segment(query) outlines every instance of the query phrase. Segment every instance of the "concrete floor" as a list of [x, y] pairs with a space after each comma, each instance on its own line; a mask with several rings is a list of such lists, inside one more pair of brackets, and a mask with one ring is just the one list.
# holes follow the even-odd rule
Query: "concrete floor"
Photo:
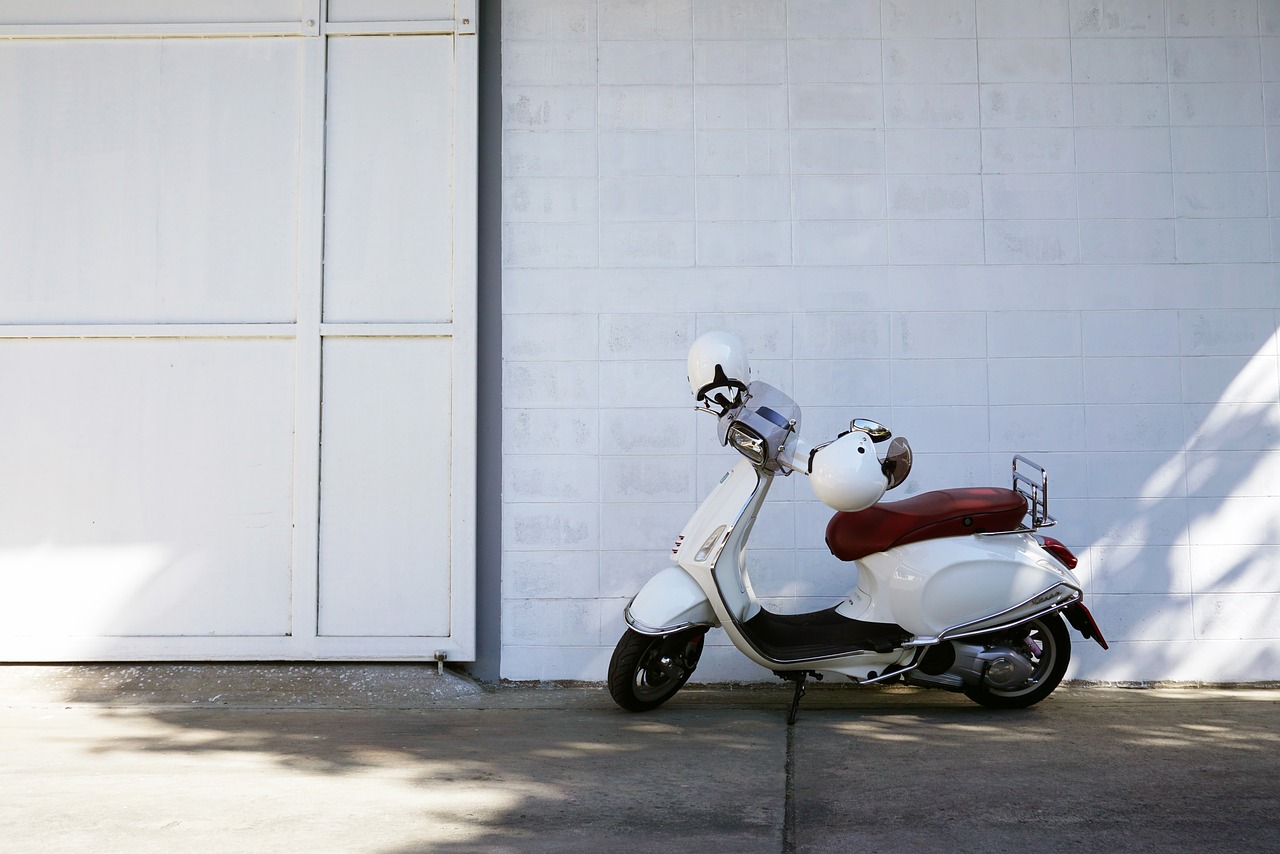
[[18, 852], [466, 852], [1014, 852], [1280, 852], [1280, 690], [1063, 688], [1031, 711], [999, 713], [983, 709], [957, 695], [919, 690], [814, 686], [793, 729], [785, 726], [788, 687], [688, 688], [660, 710], [638, 716], [621, 712], [598, 686], [479, 686], [425, 667], [224, 666], [191, 667], [0, 667], [0, 850]]

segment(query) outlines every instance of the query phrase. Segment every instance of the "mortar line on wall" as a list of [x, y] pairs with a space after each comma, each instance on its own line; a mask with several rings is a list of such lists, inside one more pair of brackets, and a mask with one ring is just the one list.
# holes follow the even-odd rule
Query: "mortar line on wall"
[[[599, 300], [595, 304], [596, 355], [594, 369], [595, 396], [594, 405], [594, 418], [596, 426], [594, 464], [596, 480], [596, 499], [593, 512], [595, 528], [596, 596], [598, 602], [602, 583], [603, 563], [601, 556], [603, 550], [604, 506], [603, 458], [601, 439], [604, 428], [604, 414], [602, 380], [602, 369], [604, 358], [604, 321]], [[597, 202], [596, 216], [597, 222], [597, 270], [603, 270], [603, 228], [604, 216], [603, 193], [602, 133], [599, 109], [597, 106], [596, 132], [597, 150], [596, 186]], [[604, 48], [600, 20], [600, 6], [596, 3], [595, 50], [595, 82], [597, 105], [599, 105], [602, 89], [600, 69], [600, 58]], [[597, 614], [598, 635], [603, 641], [603, 608]]]
[[791, 118], [792, 110], [792, 95], [790, 59], [793, 39], [791, 13], [791, 6], [789, 2], [784, 8], [786, 34], [784, 50], [783, 72], [784, 101], [786, 113], [786, 131], [788, 139], [788, 165], [787, 173], [789, 188], [788, 198], [789, 230], [789, 251], [790, 265], [793, 270], [797, 265], [796, 247], [795, 190], [794, 151], [794, 136]]
[[[981, 45], [979, 27], [977, 0], [974, 0], [974, 39], [975, 87], [977, 96], [978, 170], [980, 201], [980, 232], [982, 243], [982, 265], [988, 264], [987, 241], [987, 221], [985, 183], [986, 174], [983, 153], [983, 139], [984, 127], [983, 122], [982, 99]], [[986, 356], [984, 364], [984, 377], [986, 384], [986, 428], [987, 470], [991, 471], [994, 414], [991, 399], [991, 360], [989, 346], [985, 333], [989, 312], [984, 312], [984, 352]]]
[[[603, 269], [603, 173], [601, 156], [602, 150], [602, 133], [600, 115], [601, 94], [600, 59], [602, 44], [598, 4], [595, 10], [595, 34], [594, 81], [596, 108], [595, 126], [594, 130], [595, 136], [596, 169], [595, 182], [595, 192], [597, 197], [596, 218], [596, 270]], [[597, 362], [599, 354], [599, 337], [597, 328]]]
[[701, 174], [698, 159], [699, 122], [698, 117], [699, 88], [696, 71], [697, 67], [696, 58], [698, 50], [697, 23], [697, 3], [690, 3], [689, 31], [690, 49], [690, 56], [691, 125], [690, 139], [692, 148], [691, 179], [693, 199], [693, 227], [692, 268], [700, 267], [700, 242], [699, 238], [701, 217], [700, 213], [699, 180]]
[[[1277, 326], [1277, 321], [1280, 321], [1280, 311], [1274, 310], [1272, 312], [1272, 327], [1280, 330], [1280, 326]], [[1280, 370], [1277, 371], [1277, 386], [1278, 400], [1280, 400]], [[1280, 351], [1273, 355], [1277, 360], [1279, 364], [1280, 362]], [[1273, 333], [1273, 342], [1275, 339], [1275, 333]], [[1277, 365], [1280, 369], [1280, 364]]]
[[[986, 240], [986, 224], [987, 220], [986, 203], [986, 174], [982, 154], [983, 119], [982, 114], [982, 92], [981, 53], [978, 26], [978, 17], [977, 0], [974, 0], [973, 8], [974, 16], [974, 38], [975, 86], [978, 97], [978, 113], [977, 111], [979, 154], [978, 170], [980, 199], [980, 221], [983, 246], [983, 264], [987, 261]], [[988, 418], [988, 438], [990, 441], [990, 418]], [[988, 375], [988, 390], [990, 388]]]
[[1079, 125], [1076, 104], [1077, 85], [1074, 66], [1074, 38], [1068, 20], [1067, 46], [1068, 78], [1071, 88], [1071, 108], [1070, 127], [1072, 138], [1072, 178], [1073, 192], [1076, 208], [1074, 217], [1076, 225], [1076, 264], [1083, 264], [1083, 249], [1082, 218], [1080, 214], [1080, 169], [1078, 159], [1078, 139], [1077, 132]]
[[603, 513], [605, 493], [603, 478], [603, 450], [600, 442], [604, 431], [604, 410], [602, 389], [601, 370], [604, 354], [604, 323], [603, 316], [598, 309], [595, 320], [596, 334], [596, 354], [595, 383], [597, 392], [595, 405], [596, 441], [594, 460], [596, 483], [595, 518], [597, 541], [597, 567], [596, 572], [597, 596], [600, 589], [602, 564], [599, 558], [603, 550], [601, 535], [603, 527]]
[[1170, 66], [1170, 38], [1167, 2], [1164, 7], [1164, 26], [1161, 38], [1164, 54], [1164, 83], [1166, 90], [1166, 106], [1167, 114], [1166, 127], [1168, 135], [1170, 156], [1169, 171], [1171, 194], [1170, 202], [1171, 206], [1170, 212], [1171, 222], [1174, 230], [1173, 239], [1173, 263], [1178, 263], [1181, 255], [1177, 207], [1177, 188], [1178, 184], [1175, 151], [1174, 124], [1173, 82]]
[[[1169, 14], [1167, 2], [1164, 6], [1164, 30], [1162, 38], [1164, 50], [1164, 83], [1166, 90], [1167, 126], [1170, 156], [1169, 169], [1171, 196], [1170, 201], [1171, 205], [1170, 214], [1174, 230], [1173, 241], [1173, 263], [1178, 263], [1181, 254], [1177, 194], [1178, 179], [1175, 153], [1173, 79], [1171, 72]], [[1185, 370], [1187, 357], [1179, 341], [1177, 350], [1180, 388], [1180, 410], [1184, 451], [1188, 442], [1186, 401], [1185, 400], [1186, 378]], [[1184, 494], [1182, 504], [1182, 529], [1185, 533], [1189, 561], [1190, 555], [1190, 525], [1189, 494]], [[1187, 595], [1192, 625], [1190, 642], [1195, 642], [1194, 611], [1194, 590], [1189, 589]], [[1186, 458], [1184, 453], [1184, 491], [1187, 485]], [[1175, 311], [1179, 328], [1181, 324], [1181, 309]]]
[[[1258, 45], [1259, 75], [1261, 79], [1261, 112], [1263, 151], [1264, 155], [1263, 164], [1267, 178], [1267, 215], [1269, 220], [1275, 216], [1276, 212], [1272, 207], [1271, 188], [1270, 152], [1271, 144], [1267, 112], [1268, 103], [1266, 63], [1263, 48], [1264, 29], [1262, 15], [1262, 3], [1258, 5]], [[1270, 258], [1273, 262], [1277, 260], [1276, 229], [1271, 227], [1268, 234], [1270, 254]]]
[[[883, 211], [885, 230], [885, 266], [891, 269], [893, 264], [892, 241], [891, 237], [892, 223], [889, 204], [890, 182], [890, 170], [889, 166], [887, 114], [885, 104], [886, 71], [885, 66], [885, 43], [883, 23], [883, 3], [881, 3], [881, 12], [878, 37], [876, 44], [879, 51], [879, 87], [881, 95], [881, 138], [882, 176], [885, 205]], [[891, 374], [890, 378], [892, 387], [892, 357], [890, 363]], [[890, 412], [892, 416], [892, 396], [890, 402]], [[890, 309], [895, 304], [891, 300]]]
[[[1176, 453], [1182, 457], [1182, 493], [1179, 497], [1182, 501], [1184, 508], [1188, 508], [1186, 549], [1188, 572], [1190, 576], [1190, 551], [1191, 547], [1189, 501], [1191, 495], [1188, 451], [1191, 444], [1191, 435], [1188, 421], [1187, 402], [1183, 399], [1185, 392], [1179, 394], [1179, 410], [1182, 429], [1181, 433], [1182, 441], [1181, 447]], [[1180, 388], [1186, 389], [1183, 368], [1186, 356], [1180, 339], [1178, 348]], [[1195, 591], [1191, 576], [1187, 579], [1189, 595], [1192, 597], [1194, 609], [1194, 599]], [[1178, 308], [1177, 313], [1179, 333], [1181, 334], [1183, 310]]]

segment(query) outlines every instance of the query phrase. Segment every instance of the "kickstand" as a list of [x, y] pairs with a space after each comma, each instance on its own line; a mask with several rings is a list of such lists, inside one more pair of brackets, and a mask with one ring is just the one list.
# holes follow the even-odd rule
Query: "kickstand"
[[794, 725], [797, 719], [800, 700], [806, 694], [805, 681], [808, 674], [803, 670], [794, 675], [788, 674], [785, 678], [795, 681], [795, 688], [788, 716], [787, 722], [788, 726]]

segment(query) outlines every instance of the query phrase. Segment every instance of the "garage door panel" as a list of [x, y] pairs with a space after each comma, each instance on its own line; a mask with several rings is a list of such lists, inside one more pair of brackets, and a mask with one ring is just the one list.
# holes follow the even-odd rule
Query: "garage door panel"
[[297, 273], [300, 93], [302, 84], [302, 46], [298, 39], [169, 39], [163, 41], [161, 109], [158, 216], [159, 250], [157, 281], [182, 296], [184, 321], [288, 321], [294, 318]]
[[102, 0], [7, 0], [0, 3], [0, 24], [33, 25], [142, 24], [190, 24], [301, 21], [316, 14], [317, 0], [129, 0], [125, 2], [106, 2]]
[[450, 629], [450, 455], [441, 451], [451, 446], [451, 341], [447, 338], [327, 338], [323, 348], [323, 382], [319, 599], [319, 631], [321, 635], [386, 636], [446, 636]]
[[476, 47], [474, 5], [421, 0], [47, 0], [0, 0], [0, 267], [0, 594], [0, 660], [470, 659], [474, 656], [475, 206]]
[[19, 323], [208, 322], [290, 321], [296, 314], [300, 103], [302, 47], [298, 39], [89, 39], [0, 41], [0, 157], [8, 166], [0, 172], [0, 279], [0, 320]]
[[329, 0], [328, 9], [328, 17], [330, 21], [339, 22], [372, 21], [405, 21], [450, 19], [455, 15], [454, 0]]
[[157, 254], [155, 201], [158, 191], [157, 155], [159, 43], [0, 41], [0, 136], [0, 225], [0, 300], [0, 318], [10, 322], [115, 318], [145, 314], [145, 290], [154, 287]]
[[451, 320], [453, 265], [453, 38], [445, 36], [332, 37], [328, 57], [324, 318], [328, 322], [438, 322]]
[[284, 635], [290, 630], [290, 579], [292, 539], [293, 345], [281, 340], [185, 341], [172, 339], [28, 340], [0, 340], [0, 396], [11, 416], [0, 421], [0, 585], [0, 625], [5, 635], [62, 633], [76, 635]]

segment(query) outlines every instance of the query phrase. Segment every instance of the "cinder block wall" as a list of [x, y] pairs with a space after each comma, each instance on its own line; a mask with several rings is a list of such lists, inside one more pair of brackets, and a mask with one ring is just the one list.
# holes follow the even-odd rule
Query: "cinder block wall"
[[[944, 486], [1007, 483], [1010, 454], [1027, 452], [1049, 467], [1056, 534], [1078, 552], [1097, 618], [1114, 644], [1109, 654], [1076, 644], [1075, 679], [1248, 681], [1280, 678], [1280, 380], [1277, 362], [1276, 213], [1280, 203], [1280, 1], [1240, 0], [505, 0], [503, 7], [504, 430], [502, 676], [513, 679], [600, 679], [622, 626], [621, 608], [647, 577], [665, 565], [671, 540], [734, 455], [715, 444], [711, 418], [694, 414], [685, 382], [684, 352], [699, 332], [726, 327], [749, 343], [757, 377], [788, 388], [805, 409], [805, 433], [830, 437], [854, 415], [881, 419], [913, 442], [918, 462], [904, 494]], [[851, 569], [825, 553], [822, 534], [828, 514], [799, 475], [780, 483], [752, 541], [755, 588], [778, 609], [829, 605], [852, 581]], [[697, 677], [712, 680], [770, 677], [714, 637]]]

